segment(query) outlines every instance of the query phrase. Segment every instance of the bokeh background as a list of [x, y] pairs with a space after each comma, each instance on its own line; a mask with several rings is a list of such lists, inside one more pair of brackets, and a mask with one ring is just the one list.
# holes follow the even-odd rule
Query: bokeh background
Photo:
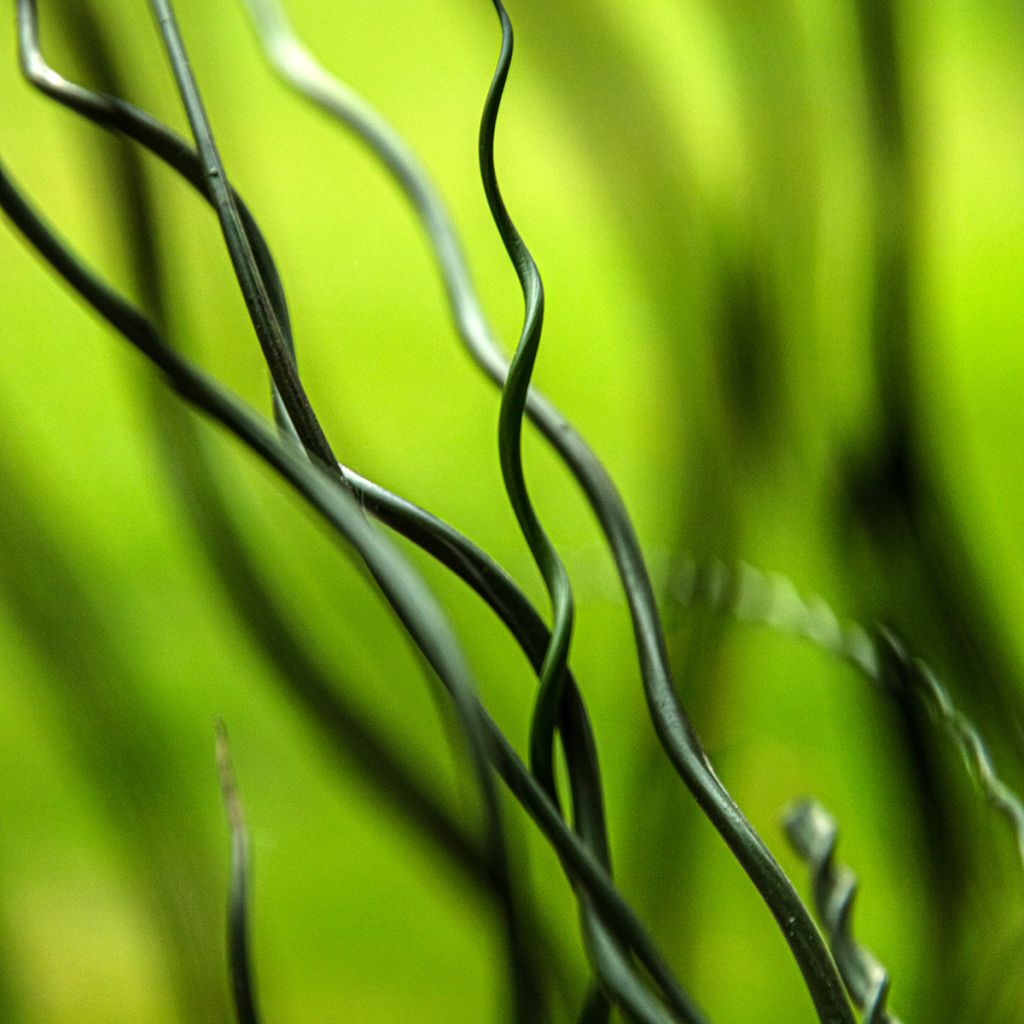
[[[1004, 778], [1019, 788], [1022, 772], [1024, 381], [1024, 14], [1009, 0], [904, 5], [883, 0], [651, 0], [643, 4], [520, 1], [510, 5], [518, 45], [496, 149], [506, 199], [545, 276], [549, 314], [535, 379], [591, 441], [622, 488], [652, 561], [682, 694], [718, 772], [804, 893], [808, 878], [782, 838], [779, 814], [795, 797], [813, 793], [842, 821], [841, 856], [862, 878], [855, 929], [893, 973], [892, 1005], [906, 1021], [1024, 1021], [1024, 900], [1009, 831], [977, 798], [954, 748], [914, 707], [901, 708], [813, 645], [677, 603], [675, 582], [691, 558], [777, 570], [851, 620], [890, 623], [937, 671], [985, 734]], [[234, 611], [203, 548], [175, 450], [203, 449], [297, 631], [349, 700], [402, 746], [422, 777], [455, 811], [473, 817], [444, 711], [375, 591], [277, 480], [236, 444], [168, 399], [150, 368], [76, 301], [6, 225], [0, 232], [0, 688], [0, 1020], [21, 1022], [220, 1021], [230, 1019], [222, 926], [229, 854], [213, 756], [213, 719], [227, 720], [252, 834], [254, 954], [268, 1021], [496, 1020], [504, 996], [495, 921], [462, 878], [385, 799], [371, 764], [325, 743]], [[430, 251], [407, 204], [363, 147], [271, 77], [240, 2], [180, 2], [177, 12], [231, 180], [260, 220], [284, 278], [309, 393], [343, 462], [454, 523], [509, 568], [546, 615], [546, 598], [503, 494], [496, 449], [498, 396], [458, 346]], [[810, 1021], [813, 1010], [768, 912], [659, 754], [645, 709], [624, 602], [591, 516], [565, 471], [532, 435], [525, 456], [534, 501], [571, 569], [580, 611], [571, 660], [597, 727], [619, 881], [714, 1021]], [[499, 40], [490, 3], [288, 3], [289, 14], [322, 60], [380, 109], [418, 152], [450, 205], [487, 312], [509, 346], [517, 335], [522, 302], [478, 183], [475, 135]], [[111, 138], [33, 93], [19, 77], [11, 11], [0, 37], [2, 158], [54, 223], [108, 278], [143, 303], [126, 202], [125, 154]], [[266, 377], [213, 215], [170, 171], [145, 158], [168, 335], [254, 404], [268, 410]], [[491, 616], [462, 586], [410, 551], [452, 616], [488, 706], [523, 751], [534, 684], [525, 661]], [[111, 0], [91, 4], [124, 93], [187, 136], [187, 128], [147, 5]], [[510, 803], [527, 888], [554, 935], [561, 1019], [571, 1020], [586, 978], [572, 899], [554, 858]], [[68, 77], [98, 84], [79, 3], [41, 3], [44, 51]]]

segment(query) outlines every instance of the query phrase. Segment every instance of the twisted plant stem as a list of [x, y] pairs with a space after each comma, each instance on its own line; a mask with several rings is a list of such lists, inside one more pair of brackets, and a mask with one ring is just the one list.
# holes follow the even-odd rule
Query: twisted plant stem
[[[607, 471], [575, 429], [539, 391], [529, 388], [525, 411], [575, 477], [594, 512], [614, 557], [631, 614], [646, 698], [656, 732], [673, 765], [754, 883], [776, 919], [800, 967], [822, 1024], [854, 1024], [837, 970], [807, 910], [769, 851], [716, 777], [676, 695], [656, 600], [636, 533], [623, 502]], [[409, 147], [374, 109], [322, 69], [289, 29], [275, 0], [247, 0], [275, 68], [293, 85], [355, 131], [393, 175], [421, 218], [439, 265], [458, 332], [473, 360], [498, 386], [504, 386], [509, 364], [481, 308], [456, 234], [441, 198]]]
[[911, 657], [891, 629], [879, 626], [872, 633], [857, 623], [841, 625], [833, 608], [821, 597], [803, 598], [792, 580], [780, 573], [767, 574], [742, 561], [734, 570], [717, 560], [701, 567], [689, 559], [670, 583], [670, 596], [684, 606], [701, 603], [744, 622], [764, 625], [776, 631], [799, 637], [853, 666], [870, 682], [883, 690], [910, 693], [916, 697], [957, 748], [968, 771], [991, 807], [1005, 819], [1011, 831], [1020, 863], [1024, 869], [1024, 802], [999, 776], [984, 739], [973, 722], [956, 707], [946, 687], [925, 660]]
[[837, 823], [818, 803], [807, 799], [796, 804], [787, 814], [784, 823], [787, 836], [798, 854], [810, 866], [815, 906], [819, 917], [829, 937], [830, 945], [848, 990], [856, 1005], [865, 1012], [864, 1024], [899, 1024], [898, 1019], [887, 1011], [886, 1004], [890, 983], [888, 972], [870, 952], [856, 942], [851, 932], [853, 907], [858, 887], [857, 879], [849, 869], [836, 865], [834, 856], [838, 835]]
[[174, 14], [169, 0], [150, 0], [158, 24], [197, 148], [207, 191], [219, 219], [226, 244], [243, 297], [277, 390], [290, 421], [308, 454], [334, 475], [338, 474], [337, 461], [301, 384], [264, 282], [258, 270], [253, 250], [238, 211]]
[[249, 844], [243, 809], [233, 768], [227, 731], [222, 720], [216, 719], [216, 755], [221, 791], [231, 837], [231, 877], [228, 914], [228, 946], [233, 995], [238, 1024], [259, 1024], [260, 1018], [257, 1006], [250, 952], [248, 907], [249, 872]]
[[[479, 881], [492, 884], [486, 865], [444, 810], [376, 731], [338, 697], [319, 665], [304, 651], [240, 539], [209, 471], [199, 461], [178, 459], [178, 474], [211, 521], [202, 532], [204, 542], [237, 606], [251, 622], [259, 640], [313, 720], [348, 756], [355, 752], [372, 768], [371, 778]], [[502, 619], [537, 670], [551, 643], [543, 622], [510, 578], [480, 550], [448, 525], [343, 466], [344, 477], [368, 512], [437, 558], [476, 591]], [[29, 80], [46, 95], [108, 129], [126, 134], [169, 164], [209, 201], [198, 153], [158, 121], [117, 97], [100, 95], [68, 81], [46, 64], [39, 46], [34, 4], [22, 0], [19, 15], [22, 66]], [[591, 727], [570, 672], [559, 724], [565, 746], [577, 830], [606, 869], [610, 867], [599, 770]], [[637, 1020], [658, 1022], [664, 1015], [630, 967], [623, 951], [610, 939], [587, 942], [603, 985]], [[240, 196], [232, 194], [290, 352], [294, 356], [287, 305], [277, 270], [259, 228]], [[649, 939], [642, 939], [641, 954], [675, 1012], [685, 1020], [699, 1020], [700, 1014], [664, 965]], [[603, 926], [594, 913], [592, 899], [579, 892], [586, 934]], [[595, 995], [590, 1005], [594, 1013], [602, 1000]]]
[[63, 244], [21, 195], [4, 168], [0, 164], [0, 206], [29, 242], [80, 295], [163, 373], [169, 384], [183, 399], [221, 424], [279, 473], [344, 541], [354, 548], [457, 704], [467, 698], [481, 725], [486, 754], [505, 783], [553, 845], [570, 877], [581, 885], [602, 916], [657, 980], [681, 1020], [701, 1022], [700, 1013], [684, 1014], [674, 1004], [687, 1002], [685, 995], [672, 1000], [670, 992], [682, 992], [640, 920], [612, 883], [599, 857], [564, 822], [559, 811], [522, 762], [470, 689], [466, 695], [467, 676], [457, 646], [452, 650], [447, 624], [418, 578], [354, 508], [350, 496], [331, 479], [278, 438], [256, 414], [165, 343], [151, 323], [97, 277]]
[[524, 302], [524, 319], [519, 340], [504, 385], [499, 418], [499, 446], [501, 467], [506, 489], [518, 521], [551, 596], [553, 615], [552, 642], [541, 670], [539, 693], [534, 707], [530, 741], [531, 767], [553, 798], [556, 794], [554, 775], [554, 738], [573, 624], [574, 606], [571, 585], [564, 565], [540, 523], [530, 499], [524, 475], [521, 452], [523, 417], [543, 328], [544, 291], [537, 265], [507, 210], [497, 179], [494, 156], [494, 137], [499, 110], [510, 67], [514, 43], [512, 27], [501, 0], [494, 0], [502, 31], [500, 54], [482, 115], [479, 137], [479, 160], [485, 193], [494, 219], [521, 286]]

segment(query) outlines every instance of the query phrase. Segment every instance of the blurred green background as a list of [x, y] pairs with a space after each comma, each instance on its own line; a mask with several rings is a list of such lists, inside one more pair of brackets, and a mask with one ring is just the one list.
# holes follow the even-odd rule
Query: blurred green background
[[[505, 196], [545, 278], [549, 312], [535, 378], [603, 457], [632, 510], [661, 590], [682, 694], [719, 774], [804, 893], [807, 872], [783, 844], [778, 816], [795, 796], [815, 794], [843, 823], [840, 855], [862, 878], [855, 930], [894, 974], [892, 1005], [905, 1021], [1024, 1021], [1024, 900], [1007, 828], [976, 799], [952, 745], [810, 644], [673, 604], [673, 580], [686, 558], [745, 560], [824, 597], [844, 619], [889, 623], [936, 669], [988, 738], [1003, 776], [1021, 787], [1024, 452], [1024, 173], [1024, 18], [1017, 4], [665, 0], [637, 3], [511, 3], [518, 44], [496, 149]], [[6, 226], [0, 233], [0, 584], [0, 1020], [32, 1022], [229, 1020], [222, 925], [229, 855], [213, 757], [214, 716], [227, 720], [253, 839], [255, 959], [267, 1021], [495, 1020], [504, 996], [495, 923], [460, 876], [379, 795], [372, 772], [324, 745], [232, 610], [200, 545], [157, 427], [184, 430], [148, 366], [90, 314]], [[406, 202], [363, 148], [270, 76], [240, 2], [182, 3], [177, 11], [230, 178], [259, 220], [286, 282], [306, 385], [342, 461], [455, 524], [506, 566], [547, 615], [547, 601], [503, 493], [496, 449], [498, 396], [458, 345], [429, 249]], [[530, 491], [573, 576], [580, 611], [571, 660], [598, 731], [618, 879], [698, 1000], [717, 1022], [812, 1020], [812, 1007], [769, 913], [664, 762], [646, 715], [626, 609], [591, 515], [565, 471], [533, 435], [525, 448]], [[499, 40], [491, 3], [290, 3], [288, 12], [320, 58], [390, 119], [425, 161], [459, 226], [484, 305], [509, 347], [517, 337], [522, 301], [479, 186], [475, 135]], [[424, 778], [461, 814], [471, 805], [451, 753], [448, 728], [405, 640], [371, 587], [270, 472], [204, 422], [192, 420], [296, 627], [351, 699], [418, 758]], [[64, 235], [121, 289], [136, 289], [114, 140], [32, 92], [19, 76], [12, 14], [0, 36], [2, 158]], [[268, 409], [266, 375], [211, 211], [149, 157], [170, 337], [252, 402]], [[534, 683], [526, 663], [490, 614], [459, 584], [410, 551], [452, 616], [488, 706], [523, 751]], [[110, 0], [94, 7], [130, 98], [188, 135], [147, 5]], [[586, 978], [573, 902], [556, 861], [512, 803], [507, 807], [564, 976], [559, 1019], [571, 1020]], [[70, 79], [92, 80], [75, 3], [41, 3], [44, 52]]]

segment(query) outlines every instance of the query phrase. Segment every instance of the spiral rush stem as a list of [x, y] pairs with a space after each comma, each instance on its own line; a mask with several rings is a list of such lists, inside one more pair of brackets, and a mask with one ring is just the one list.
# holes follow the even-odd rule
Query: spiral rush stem
[[859, 883], [851, 870], [836, 863], [834, 855], [838, 837], [836, 820], [816, 801], [804, 800], [793, 806], [786, 816], [784, 826], [791, 844], [799, 855], [810, 866], [815, 910], [824, 929], [843, 981], [852, 1000], [865, 1013], [864, 1024], [901, 1024], [886, 1008], [890, 980], [888, 972], [876, 958], [852, 937], [853, 907]]

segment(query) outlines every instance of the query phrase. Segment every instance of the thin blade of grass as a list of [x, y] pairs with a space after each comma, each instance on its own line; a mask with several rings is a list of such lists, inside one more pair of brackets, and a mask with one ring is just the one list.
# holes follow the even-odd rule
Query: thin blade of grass
[[351, 504], [352, 499], [321, 471], [278, 438], [256, 414], [163, 342], [151, 324], [74, 256], [28, 204], [0, 164], [0, 207], [38, 252], [98, 312], [161, 371], [180, 397], [221, 424], [277, 471], [348, 545], [354, 549], [456, 702], [466, 702], [479, 717], [487, 755], [510, 791], [522, 804], [562, 858], [568, 873], [587, 889], [604, 918], [612, 925], [664, 988], [679, 988], [645, 929], [589, 847], [566, 826], [559, 811], [520, 760], [506, 738], [469, 690], [466, 670], [443, 617], [419, 579]]
[[218, 718], [215, 723], [216, 742], [215, 746], [220, 786], [231, 839], [231, 857], [227, 936], [233, 996], [238, 1024], [259, 1024], [260, 1016], [258, 1011], [250, 948], [249, 907], [249, 888], [250, 862], [249, 843], [243, 808], [233, 767], [227, 729], [222, 720]]
[[545, 582], [551, 600], [553, 617], [552, 640], [540, 673], [540, 686], [533, 713], [530, 740], [531, 767], [552, 796], [557, 799], [554, 776], [554, 740], [574, 619], [574, 600], [566, 568], [541, 524], [529, 496], [522, 459], [522, 430], [526, 403], [543, 329], [544, 293], [541, 277], [534, 259], [506, 209], [497, 178], [494, 156], [494, 138], [501, 102], [510, 69], [514, 43], [512, 27], [501, 0], [493, 0], [501, 27], [501, 45], [497, 65], [485, 105], [479, 132], [480, 169], [489, 206], [507, 252], [519, 279], [524, 301], [524, 317], [520, 337], [505, 380], [499, 415], [499, 447], [501, 468], [506, 490], [523, 534]]
[[207, 191], [220, 221], [225, 241], [239, 285], [268, 366], [289, 418], [310, 457], [319, 461], [331, 474], [338, 475], [336, 459], [296, 373], [294, 362], [255, 259], [254, 253], [237, 208], [175, 17], [169, 0], [150, 0], [158, 24], [197, 148]]
[[[525, 411], [577, 480], [591, 506], [612, 552], [630, 609], [648, 706], [658, 736], [679, 774], [751, 878], [779, 924], [806, 981], [821, 1020], [827, 1024], [854, 1024], [838, 973], [808, 911], [771, 854], [717, 779], [675, 693], [657, 605], [639, 542], [622, 498], [601, 462], [560, 412], [534, 387], [529, 388]], [[389, 170], [420, 216], [438, 261], [460, 337], [474, 361], [499, 387], [505, 384], [509, 364], [476, 296], [457, 235], [441, 199], [411, 150], [377, 112], [321, 68], [291, 31], [273, 0], [247, 0], [275, 68], [290, 82], [355, 131]]]

